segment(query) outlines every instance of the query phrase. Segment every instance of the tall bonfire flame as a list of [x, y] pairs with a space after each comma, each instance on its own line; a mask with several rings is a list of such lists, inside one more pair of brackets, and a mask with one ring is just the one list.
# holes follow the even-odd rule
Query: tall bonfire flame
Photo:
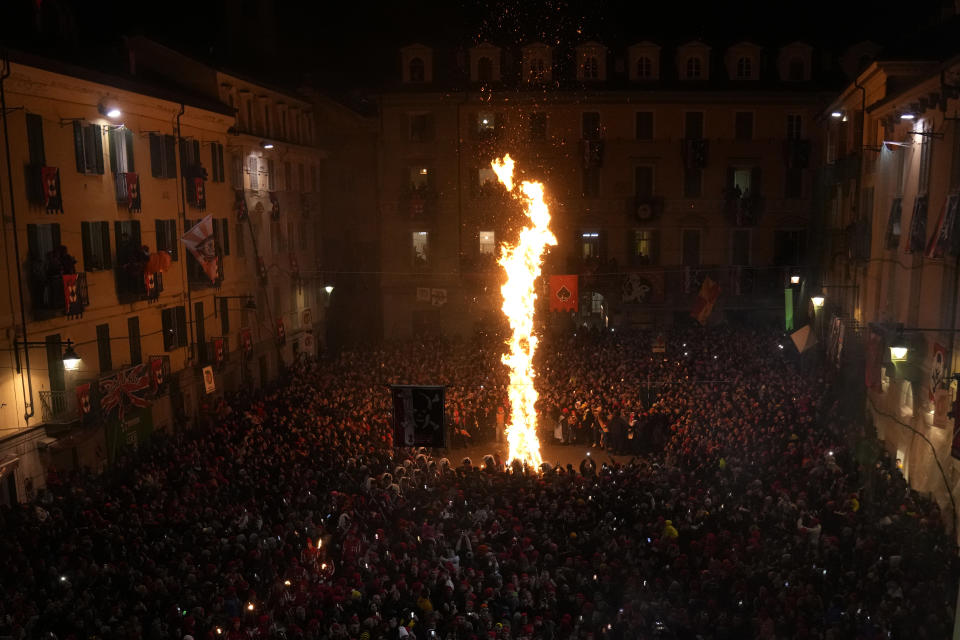
[[[533, 333], [534, 304], [536, 299], [534, 284], [541, 272], [542, 254], [546, 246], [558, 244], [549, 228], [550, 214], [544, 199], [543, 183], [524, 181], [520, 187], [526, 204], [525, 212], [533, 225], [522, 228], [517, 245], [503, 244], [499, 263], [509, 277], [501, 289], [503, 300], [502, 310], [508, 319], [512, 330], [512, 336], [507, 342], [511, 352], [503, 355], [502, 360], [510, 369], [509, 397], [511, 409], [510, 422], [505, 428], [509, 446], [508, 464], [517, 458], [538, 469], [542, 463], [538, 438], [535, 406], [538, 396], [534, 383], [533, 359], [539, 339]], [[495, 159], [491, 164], [499, 180], [509, 191], [513, 191], [513, 159], [507, 154], [502, 160]]]

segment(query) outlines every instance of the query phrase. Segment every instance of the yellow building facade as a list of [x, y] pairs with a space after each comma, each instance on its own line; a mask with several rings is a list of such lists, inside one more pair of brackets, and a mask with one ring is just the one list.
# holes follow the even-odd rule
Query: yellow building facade
[[[320, 237], [318, 188], [323, 154], [313, 144], [312, 107], [302, 99], [192, 63], [193, 75], [176, 90], [139, 79], [155, 59], [145, 53], [129, 76], [113, 78], [54, 62], [20, 56], [10, 62], [3, 81], [6, 114], [2, 179], [4, 254], [2, 292], [3, 352], [0, 356], [0, 501], [26, 500], [44, 485], [50, 470], [101, 469], [154, 431], [181, 429], [210, 414], [223, 392], [267, 384], [300, 353], [317, 352], [326, 294], [315, 268]], [[216, 268], [211, 279], [180, 238], [205, 217], [211, 216]], [[120, 398], [124, 413], [106, 408], [104, 380], [122, 381], [139, 390]], [[75, 369], [62, 359], [68, 348], [81, 357]]]

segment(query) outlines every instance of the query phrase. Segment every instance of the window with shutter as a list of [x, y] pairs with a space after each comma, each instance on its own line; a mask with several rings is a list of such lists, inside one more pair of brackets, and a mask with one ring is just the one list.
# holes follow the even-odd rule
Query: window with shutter
[[135, 365], [140, 364], [142, 360], [141, 340], [139, 319], [138, 315], [128, 318], [128, 337], [130, 356], [130, 364]]
[[166, 178], [176, 178], [176, 138], [171, 135], [163, 135], [164, 155], [164, 163], [165, 167], [164, 172]]
[[112, 128], [108, 130], [108, 137], [111, 173], [122, 173], [135, 172], [134, 156], [133, 149], [133, 131], [129, 129], [125, 128]]
[[27, 231], [29, 257], [31, 264], [31, 275], [45, 277], [47, 273], [47, 257], [61, 244], [59, 224], [27, 224]]
[[109, 324], [101, 324], [96, 327], [98, 351], [100, 372], [104, 373], [112, 370], [112, 356], [110, 338]]
[[45, 165], [45, 154], [42, 117], [38, 114], [26, 113], [26, 119], [30, 164], [36, 167]]
[[81, 228], [85, 271], [96, 271], [112, 268], [111, 260], [110, 239], [109, 222], [81, 222]]
[[172, 261], [178, 261], [178, 245], [176, 229], [176, 220], [172, 219], [159, 219], [155, 221], [156, 229], [156, 240], [157, 250], [166, 251], [171, 255]]
[[82, 125], [80, 121], [73, 121], [75, 158], [78, 172], [86, 174], [104, 174], [102, 127], [96, 124]]
[[259, 177], [258, 158], [252, 156], [247, 158], [247, 173], [249, 177], [249, 188], [252, 190], [259, 190]]

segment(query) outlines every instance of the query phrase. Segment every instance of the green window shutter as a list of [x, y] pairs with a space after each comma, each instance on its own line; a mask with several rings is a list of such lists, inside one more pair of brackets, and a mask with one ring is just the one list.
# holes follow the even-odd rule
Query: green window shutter
[[125, 147], [127, 158], [127, 170], [130, 172], [136, 172], [134, 148], [134, 135], [132, 130], [124, 128], [123, 133], [125, 141]]
[[77, 171], [81, 173], [85, 173], [86, 164], [85, 160], [83, 134], [83, 129], [81, 123], [75, 120], [73, 123], [74, 144], [76, 167]]
[[163, 139], [164, 149], [164, 168], [163, 177], [168, 178], [172, 178], [176, 177], [176, 140], [174, 136], [170, 135], [164, 135]]
[[150, 134], [149, 136], [151, 175], [156, 178], [163, 176], [163, 151], [161, 137], [156, 134]]
[[41, 115], [27, 113], [26, 118], [30, 164], [36, 166], [41, 166], [45, 164], [45, 155], [42, 120]]
[[108, 129], [108, 140], [110, 164], [110, 169], [112, 173], [117, 173], [119, 167], [118, 160], [120, 143], [119, 138], [119, 129]]
[[92, 125], [92, 134], [94, 146], [94, 169], [96, 174], [104, 174], [104, 161], [103, 146], [102, 129], [100, 125]]

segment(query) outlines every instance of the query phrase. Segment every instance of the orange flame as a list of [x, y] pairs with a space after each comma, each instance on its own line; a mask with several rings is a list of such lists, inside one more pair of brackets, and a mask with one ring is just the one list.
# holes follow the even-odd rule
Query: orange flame
[[[539, 338], [533, 334], [533, 320], [536, 295], [533, 285], [541, 272], [542, 253], [547, 246], [557, 245], [557, 240], [549, 228], [550, 214], [544, 199], [544, 188], [541, 182], [524, 181], [520, 187], [526, 204], [525, 212], [533, 225], [522, 228], [517, 245], [503, 244], [499, 263], [507, 273], [508, 279], [501, 289], [503, 300], [502, 310], [508, 319], [512, 330], [512, 337], [506, 342], [511, 351], [501, 359], [510, 369], [509, 399], [511, 408], [510, 420], [505, 430], [509, 446], [508, 463], [518, 459], [538, 469], [542, 463], [537, 432], [537, 418], [535, 409], [538, 393], [534, 386], [535, 373], [533, 361]], [[513, 190], [513, 173], [514, 161], [507, 154], [502, 161], [495, 159], [490, 165], [509, 192]]]

